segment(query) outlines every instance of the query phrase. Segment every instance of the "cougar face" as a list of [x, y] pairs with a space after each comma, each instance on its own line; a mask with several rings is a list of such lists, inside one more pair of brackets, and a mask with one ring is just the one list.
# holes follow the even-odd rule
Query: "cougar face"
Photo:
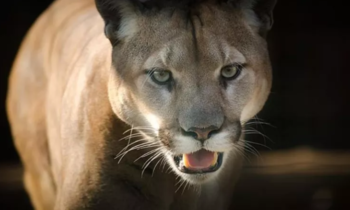
[[196, 184], [205, 182], [220, 174], [226, 167], [230, 167], [229, 156], [237, 152], [236, 148], [242, 137], [244, 123], [258, 113], [267, 99], [271, 85], [271, 70], [264, 33], [269, 27], [259, 19], [258, 13], [254, 10], [252, 5], [207, 1], [189, 7], [165, 6], [158, 2], [157, 7], [144, 3], [123, 2], [115, 6], [119, 12], [119, 18], [111, 19], [111, 11], [106, 10], [101, 2], [97, 1], [98, 8], [106, 23], [106, 34], [113, 45], [113, 65], [108, 86], [110, 102], [116, 115], [141, 133], [143, 137], [139, 142], [155, 150], [153, 158], [165, 158], [175, 173], [191, 183]]

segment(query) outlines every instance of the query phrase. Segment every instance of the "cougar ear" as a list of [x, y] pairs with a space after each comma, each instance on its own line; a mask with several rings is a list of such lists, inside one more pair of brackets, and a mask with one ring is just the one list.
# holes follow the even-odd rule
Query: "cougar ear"
[[105, 35], [111, 42], [114, 45], [123, 39], [128, 37], [137, 32], [138, 28], [137, 23], [137, 18], [140, 9], [142, 5], [145, 0], [95, 0], [96, 7], [101, 16], [104, 20], [105, 24]]
[[277, 2], [277, 0], [229, 0], [231, 3], [236, 4], [238, 3], [239, 5], [246, 13], [248, 21], [255, 27], [257, 28], [259, 34], [265, 37], [267, 33], [271, 28], [273, 24], [273, 10]]
[[273, 10], [277, 2], [277, 0], [256, 0], [255, 4], [253, 4], [253, 10], [257, 16], [260, 21], [261, 25], [260, 26], [260, 34], [261, 32], [263, 36], [266, 36], [267, 32], [271, 29], [274, 21], [273, 18]]

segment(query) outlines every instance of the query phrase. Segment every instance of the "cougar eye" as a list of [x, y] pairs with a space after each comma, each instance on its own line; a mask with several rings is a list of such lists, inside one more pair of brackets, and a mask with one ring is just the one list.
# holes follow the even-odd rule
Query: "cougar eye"
[[151, 79], [156, 83], [162, 85], [163, 85], [169, 82], [172, 78], [171, 72], [167, 70], [155, 70], [150, 73], [150, 75]]
[[234, 64], [232, 65], [226, 66], [222, 68], [221, 72], [221, 76], [226, 79], [231, 79], [229, 80], [233, 79], [237, 78], [237, 77], [240, 73], [242, 69], [242, 65], [238, 64]]

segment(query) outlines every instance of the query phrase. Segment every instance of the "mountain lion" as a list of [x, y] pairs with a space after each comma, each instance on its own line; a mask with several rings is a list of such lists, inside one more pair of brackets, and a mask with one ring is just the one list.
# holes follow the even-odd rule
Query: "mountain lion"
[[7, 102], [7, 109], [15, 144], [24, 165], [24, 183], [36, 210], [125, 209], [228, 209], [234, 184], [240, 171], [244, 146], [243, 131], [246, 122], [259, 112], [267, 99], [271, 85], [271, 69], [265, 36], [272, 25], [272, 12], [276, 0], [168, 0], [57, 0], [38, 19], [25, 38], [11, 72]]

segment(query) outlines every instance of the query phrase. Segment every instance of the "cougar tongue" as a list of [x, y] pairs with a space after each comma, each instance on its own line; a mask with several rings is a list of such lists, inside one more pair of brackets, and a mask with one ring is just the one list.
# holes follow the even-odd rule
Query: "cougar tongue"
[[189, 169], [205, 169], [215, 165], [217, 161], [217, 154], [216, 152], [212, 152], [203, 149], [191, 154], [184, 154], [183, 157], [183, 162], [185, 167]]

